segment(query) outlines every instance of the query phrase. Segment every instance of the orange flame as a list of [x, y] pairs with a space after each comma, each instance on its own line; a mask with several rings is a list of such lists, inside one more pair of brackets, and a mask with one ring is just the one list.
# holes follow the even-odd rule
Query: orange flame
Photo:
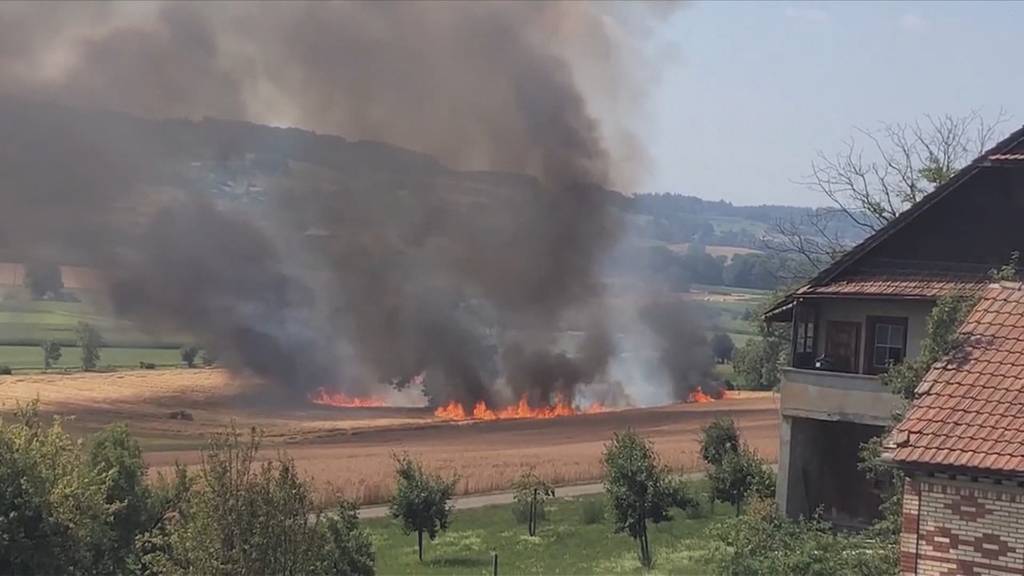
[[538, 418], [545, 419], [582, 414], [589, 414], [603, 412], [607, 410], [601, 403], [594, 403], [582, 409], [577, 409], [560, 397], [556, 397], [554, 403], [548, 406], [534, 407], [530, 406], [525, 395], [517, 403], [500, 409], [493, 409], [487, 406], [486, 402], [480, 401], [475, 404], [471, 412], [467, 412], [462, 405], [454, 401], [444, 406], [438, 407], [434, 413], [436, 417], [447, 420], [489, 420]]
[[327, 405], [337, 407], [380, 407], [385, 406], [385, 400], [375, 397], [354, 397], [338, 392], [331, 392], [321, 387], [309, 395], [310, 400], [316, 404]]
[[693, 403], [705, 403], [714, 402], [715, 398], [707, 394], [699, 386], [690, 392], [686, 402]]

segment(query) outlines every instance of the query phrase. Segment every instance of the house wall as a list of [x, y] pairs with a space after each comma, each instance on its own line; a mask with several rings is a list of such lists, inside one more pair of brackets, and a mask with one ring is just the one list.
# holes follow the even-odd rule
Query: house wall
[[934, 305], [933, 301], [894, 300], [862, 300], [838, 299], [823, 299], [817, 303], [818, 330], [820, 335], [815, 344], [816, 353], [820, 355], [824, 354], [828, 320], [857, 322], [861, 324], [859, 371], [864, 373], [863, 358], [865, 348], [871, 340], [866, 330], [866, 320], [868, 316], [885, 316], [904, 317], [908, 318], [907, 337], [907, 358], [915, 358], [920, 354], [921, 342], [927, 331], [927, 317]]
[[900, 571], [902, 575], [929, 576], [983, 575], [1004, 576], [1024, 574], [1024, 487], [1021, 483], [1001, 484], [973, 480], [963, 477], [935, 477], [910, 475], [905, 482], [900, 550]]

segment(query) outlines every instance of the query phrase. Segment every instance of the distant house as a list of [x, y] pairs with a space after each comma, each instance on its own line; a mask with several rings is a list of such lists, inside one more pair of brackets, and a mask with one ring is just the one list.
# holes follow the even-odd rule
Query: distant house
[[904, 419], [883, 443], [885, 459], [905, 470], [900, 567], [902, 574], [912, 575], [1024, 575], [1024, 288], [1018, 283], [999, 283], [986, 288], [961, 330], [963, 344], [952, 357], [933, 366], [917, 389], [917, 397]]
[[864, 525], [878, 516], [880, 486], [873, 485], [857, 468], [860, 444], [883, 433], [898, 402], [878, 378], [889, 366], [919, 355], [928, 315], [938, 297], [953, 292], [978, 293], [990, 284], [989, 271], [1007, 263], [1012, 251], [1024, 249], [1024, 128], [1015, 132], [981, 156], [767, 312], [767, 321], [792, 322], [792, 365], [783, 370], [780, 405], [781, 417], [777, 498], [780, 509], [790, 516], [810, 515], [820, 509], [837, 524]]

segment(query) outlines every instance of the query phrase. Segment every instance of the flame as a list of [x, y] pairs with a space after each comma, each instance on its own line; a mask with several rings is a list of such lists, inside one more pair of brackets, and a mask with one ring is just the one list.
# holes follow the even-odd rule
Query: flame
[[478, 401], [468, 413], [461, 404], [453, 401], [446, 405], [437, 408], [434, 413], [436, 417], [447, 420], [482, 420], [525, 419], [536, 418], [545, 419], [582, 414], [590, 414], [608, 411], [601, 403], [594, 403], [582, 409], [577, 409], [560, 396], [556, 397], [554, 404], [538, 407], [530, 406], [525, 394], [517, 403], [500, 409], [492, 409], [483, 401]]
[[699, 386], [692, 391], [691, 391], [687, 399], [687, 402], [692, 403], [705, 403], [714, 402], [715, 398], [707, 394]]
[[385, 400], [375, 397], [354, 397], [338, 392], [331, 392], [321, 387], [309, 395], [310, 400], [317, 404], [339, 407], [380, 407], [385, 406]]

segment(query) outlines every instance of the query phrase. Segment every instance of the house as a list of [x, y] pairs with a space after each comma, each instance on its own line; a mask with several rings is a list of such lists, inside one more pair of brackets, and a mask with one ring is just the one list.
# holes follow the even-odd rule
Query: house
[[881, 487], [872, 484], [857, 467], [860, 444], [883, 433], [899, 403], [878, 378], [890, 365], [918, 355], [930, 311], [940, 296], [954, 292], [977, 293], [990, 284], [989, 271], [1007, 263], [1012, 252], [1024, 249], [1024, 127], [993, 147], [798, 289], [786, 296], [764, 315], [768, 322], [792, 322], [792, 364], [783, 369], [780, 404], [781, 418], [777, 499], [780, 510], [790, 516], [810, 515], [820, 510], [836, 524], [865, 525], [878, 516]]
[[961, 344], [952, 356], [933, 365], [918, 387], [916, 397], [903, 420], [883, 442], [883, 458], [905, 471], [899, 570], [905, 575], [1024, 575], [1024, 287], [1019, 282], [988, 285], [960, 330]]

